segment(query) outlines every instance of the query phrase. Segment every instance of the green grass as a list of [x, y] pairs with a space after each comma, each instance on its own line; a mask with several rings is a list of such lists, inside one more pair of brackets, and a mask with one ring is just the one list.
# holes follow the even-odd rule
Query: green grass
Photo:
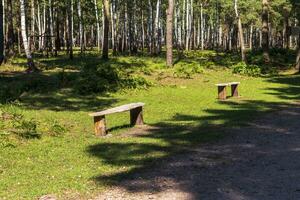
[[[206, 142], [214, 141], [224, 136], [224, 127], [240, 126], [263, 114], [299, 99], [300, 95], [300, 76], [291, 74], [268, 77], [251, 78], [232, 74], [230, 69], [220, 66], [216, 63], [210, 64], [215, 66], [205, 66], [203, 74], [195, 74], [189, 79], [173, 78], [174, 70], [164, 68], [164, 58], [138, 57], [122, 57], [114, 59], [110, 62], [128, 63], [124, 65], [130, 68], [142, 68], [149, 69], [150, 73], [142, 74], [149, 80], [153, 81], [156, 85], [144, 90], [124, 90], [102, 94], [95, 94], [87, 96], [80, 96], [73, 92], [72, 87], [54, 87], [46, 91], [30, 91], [20, 98], [17, 104], [3, 104], [2, 109], [12, 109], [18, 113], [22, 113], [27, 120], [34, 119], [38, 122], [37, 131], [41, 133], [41, 138], [25, 139], [13, 135], [5, 136], [0, 135], [0, 139], [12, 145], [0, 146], [0, 199], [33, 199], [46, 194], [55, 194], [63, 198], [75, 196], [86, 198], [100, 192], [108, 186], [117, 184], [118, 180], [126, 178], [145, 169], [154, 163], [188, 147]], [[143, 134], [132, 137], [122, 137], [123, 133], [130, 131], [128, 113], [115, 114], [107, 117], [107, 122], [113, 136], [105, 138], [96, 138], [93, 134], [93, 127], [92, 120], [87, 113], [131, 102], [145, 102], [144, 118], [146, 123], [157, 128], [149, 130], [149, 134]], [[74, 61], [65, 61], [63, 55], [55, 59], [38, 59], [48, 70], [41, 74], [47, 77], [55, 77], [62, 67], [80, 71], [82, 65], [91, 64], [99, 59], [96, 55], [86, 55], [89, 59], [76, 57]], [[216, 99], [217, 93], [215, 84], [228, 81], [241, 81], [240, 90], [241, 98], [234, 98], [221, 102]], [[45, 126], [55, 120], [66, 129], [66, 133], [56, 136], [51, 136], [45, 133]], [[200, 56], [196, 53], [196, 57], [191, 55], [178, 63], [196, 63], [201, 65], [207, 61], [207, 55]], [[23, 65], [24, 59], [18, 59], [13, 65]], [[23, 81], [22, 77], [14, 82]], [[16, 75], [9, 75], [11, 79]], [[135, 70], [138, 74], [143, 72]]]

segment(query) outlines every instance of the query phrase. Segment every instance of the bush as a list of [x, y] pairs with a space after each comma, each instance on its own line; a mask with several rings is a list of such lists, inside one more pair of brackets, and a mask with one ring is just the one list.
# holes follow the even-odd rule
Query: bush
[[133, 70], [125, 68], [121, 66], [115, 66], [109, 63], [105, 63], [94, 67], [86, 66], [81, 73], [78, 81], [75, 86], [77, 92], [82, 95], [86, 95], [94, 93], [99, 93], [107, 91], [115, 91], [119, 89], [126, 88], [132, 89], [147, 88], [153, 84], [141, 76], [134, 74]]
[[175, 67], [174, 76], [175, 77], [184, 78], [188, 79], [192, 78], [193, 75], [196, 74], [204, 73], [204, 68], [198, 64], [196, 63], [186, 64], [188, 63], [181, 63]]
[[16, 129], [12, 131], [23, 138], [29, 139], [34, 138], [40, 138], [41, 136], [39, 132], [38, 134], [37, 127], [37, 121], [36, 121], [33, 119], [27, 120], [22, 117], [23, 118], [19, 121], [13, 122]]
[[41, 136], [40, 135], [37, 131], [37, 126], [38, 122], [33, 119], [29, 119], [29, 120], [25, 119], [23, 115], [16, 110], [13, 106], [8, 106], [10, 107], [2, 108], [0, 111], [0, 119], [1, 135], [9, 135], [14, 134], [23, 138], [28, 138], [26, 139], [33, 138], [38, 138]]
[[243, 62], [240, 62], [238, 63], [232, 67], [233, 74], [234, 73], [243, 75], [252, 76], [260, 76], [261, 74], [261, 68], [259, 66], [255, 65], [247, 65], [247, 64]]
[[47, 131], [48, 135], [53, 136], [60, 136], [66, 132], [67, 130], [64, 126], [60, 125], [58, 121], [54, 120], [54, 121], [48, 123], [50, 126]]
[[3, 142], [2, 146], [7, 141], [9, 141], [7, 137], [14, 136], [17, 138], [32, 139], [36, 138], [40, 138], [44, 135], [53, 136], [60, 136], [68, 130], [57, 121], [55, 120], [46, 121], [33, 119], [29, 119], [25, 118], [23, 114], [19, 111], [15, 105], [7, 105], [0, 108], [0, 138]]

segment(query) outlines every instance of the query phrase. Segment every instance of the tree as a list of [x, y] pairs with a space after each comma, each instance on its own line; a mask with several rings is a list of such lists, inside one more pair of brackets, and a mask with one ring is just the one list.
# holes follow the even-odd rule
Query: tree
[[6, 7], [7, 5], [6, 9], [7, 17], [6, 16], [7, 24], [7, 29], [5, 35], [6, 39], [5, 50], [6, 59], [12, 55], [14, 54], [14, 49], [13, 51], [14, 45], [14, 34], [13, 19], [13, 15], [12, 0], [7, 0]]
[[25, 5], [25, 4], [24, 0], [20, 0], [20, 6], [21, 24], [21, 33], [23, 41], [23, 44], [27, 60], [28, 67], [27, 72], [29, 72], [29, 73], [38, 71], [38, 70], [35, 66], [31, 52], [29, 48], [29, 44], [28, 42], [26, 28], [27, 30], [26, 23]]
[[168, 0], [167, 18], [166, 27], [166, 32], [167, 30], [166, 37], [166, 46], [167, 52], [166, 54], [167, 66], [171, 67], [173, 64], [173, 22], [174, 4], [174, 0]]
[[109, 57], [108, 53], [109, 49], [109, 28], [110, 10], [110, 5], [109, 0], [103, 0], [103, 4], [104, 20], [104, 24], [103, 41], [102, 58], [105, 60], [107, 60]]
[[296, 60], [296, 69], [298, 69], [300, 73], [300, 35], [299, 33], [298, 44], [298, 50]]
[[242, 61], [245, 61], [246, 60], [245, 53], [244, 41], [243, 30], [240, 16], [238, 10], [238, 0], [235, 0], [234, 7], [237, 21], [238, 25], [239, 37], [240, 45], [241, 53]]
[[4, 1], [0, 0], [0, 65], [1, 65], [4, 59], [4, 29], [3, 31], [4, 27], [4, 23], [3, 16], [4, 18], [3, 11], [3, 2]]
[[78, 14], [79, 26], [79, 35], [80, 49], [81, 55], [83, 52], [84, 46], [83, 42], [84, 44], [83, 37], [83, 31], [84, 33], [83, 29], [82, 14], [81, 4], [81, 0], [78, 0], [77, 7]]
[[68, 0], [68, 10], [67, 14], [68, 20], [67, 18], [68, 26], [68, 39], [67, 43], [69, 55], [70, 60], [71, 59], [73, 59], [73, 16], [72, 18], [73, 14], [73, 0]]
[[269, 13], [268, 10], [269, 10], [268, 6], [269, 6], [268, 0], [262, 0], [262, 4], [263, 8], [262, 13], [262, 43], [263, 55], [265, 64], [268, 64], [270, 62], [269, 47], [269, 24], [268, 26], [269, 20], [269, 16], [268, 18]]
[[94, 0], [95, 11], [96, 21], [97, 30], [97, 34], [96, 38], [97, 36], [97, 41], [98, 51], [100, 51], [100, 42], [101, 44], [100, 39], [101, 41], [100, 37], [101, 39], [100, 34], [100, 25], [98, 11], [98, 7], [97, 0]]

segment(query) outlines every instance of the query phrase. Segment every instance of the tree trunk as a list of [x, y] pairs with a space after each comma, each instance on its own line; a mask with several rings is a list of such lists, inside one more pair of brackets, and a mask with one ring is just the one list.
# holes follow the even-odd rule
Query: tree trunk
[[5, 52], [6, 58], [7, 58], [13, 55], [14, 53], [14, 36], [13, 21], [12, 4], [12, 0], [7, 0], [7, 19], [6, 17], [7, 21], [6, 38]]
[[110, 11], [110, 6], [109, 0], [103, 0], [103, 4], [104, 20], [104, 24], [103, 41], [103, 48], [102, 57], [103, 59], [107, 59], [109, 58], [108, 54], [109, 48], [108, 44], [109, 46], [109, 27]]
[[168, 0], [167, 18], [166, 24], [167, 28], [166, 26], [167, 31], [166, 36], [166, 46], [167, 52], [166, 54], [167, 66], [171, 67], [173, 64], [173, 20], [174, 4], [174, 0]]
[[25, 9], [25, 5], [24, 0], [20, 0], [20, 6], [21, 24], [21, 31], [23, 42], [23, 44], [25, 52], [27, 59], [28, 67], [27, 72], [34, 72], [39, 70], [35, 67], [35, 65], [32, 56], [31, 51], [30, 51], [28, 42], [26, 28], [26, 20]]
[[31, 49], [33, 52], [35, 49], [35, 0], [32, 0], [31, 5], [31, 19], [32, 17], [31, 26], [31, 39], [30, 43]]
[[100, 23], [99, 19], [98, 10], [97, 0], [94, 0], [95, 8], [96, 21], [97, 29], [97, 41], [98, 51], [102, 50], [101, 49], [101, 45], [100, 47], [101, 43], [100, 28]]
[[38, 29], [39, 38], [38, 45], [38, 50], [41, 51], [42, 51], [42, 47], [43, 39], [42, 34], [43, 32], [42, 23], [40, 11], [40, 7], [39, 3], [37, 9], [37, 13]]
[[235, 7], [235, 12], [238, 24], [239, 37], [240, 45], [241, 55], [242, 61], [245, 61], [246, 60], [245, 53], [244, 41], [243, 30], [241, 21], [238, 11], [238, 0], [235, 0], [234, 9]]
[[153, 51], [153, 12], [151, 0], [148, 0], [148, 15], [149, 15], [147, 23], [148, 41], [148, 51], [152, 53]]
[[300, 35], [299, 33], [298, 42], [298, 51], [296, 61], [296, 69], [298, 69], [300, 73]]
[[190, 15], [191, 9], [190, 1], [188, 0], [186, 0], [186, 33], [185, 46], [185, 50], [189, 50], [190, 44], [189, 46], [190, 42], [191, 26], [191, 19]]
[[201, 3], [201, 8], [200, 12], [201, 20], [201, 35], [200, 33], [201, 37], [200, 36], [201, 39], [201, 50], [204, 50], [204, 25], [203, 10], [203, 3]]
[[159, 43], [160, 31], [159, 27], [160, 13], [160, 0], [157, 0], [156, 9], [155, 24], [154, 32], [155, 40], [154, 39], [155, 43], [154, 52], [152, 53], [157, 54], [159, 53]]
[[269, 34], [268, 17], [268, 0], [264, 0], [262, 1], [263, 3], [262, 20], [262, 39], [261, 44], [262, 42], [263, 55], [265, 64], [268, 64], [270, 62], [269, 47]]
[[252, 50], [253, 48], [253, 26], [251, 23], [250, 28], [249, 41], [249, 49]]
[[69, 0], [68, 10], [67, 14], [68, 20], [67, 19], [68, 25], [68, 44], [67, 44], [69, 56], [70, 59], [73, 59], [73, 22], [72, 18], [73, 14], [73, 0]]
[[4, 19], [3, 6], [3, 2], [4, 1], [0, 0], [0, 65], [1, 65], [4, 59]]
[[53, 53], [54, 51], [56, 55], [57, 53], [56, 47], [55, 43], [54, 30], [54, 24], [53, 15], [54, 17], [53, 10], [53, 5], [52, 0], [49, 0], [49, 22], [47, 23], [50, 23], [50, 32], [51, 46], [51, 50]]
[[77, 4], [78, 8], [77, 6], [78, 11], [79, 27], [79, 37], [80, 47], [80, 51], [81, 55], [83, 52], [84, 46], [83, 42], [84, 44], [83, 39], [84, 35], [83, 34], [83, 28], [82, 17], [81, 4], [81, 0], [78, 0], [78, 6]]

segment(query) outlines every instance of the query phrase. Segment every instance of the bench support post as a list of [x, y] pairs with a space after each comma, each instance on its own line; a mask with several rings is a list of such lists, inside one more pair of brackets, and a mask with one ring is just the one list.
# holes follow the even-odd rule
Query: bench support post
[[131, 110], [130, 111], [130, 122], [131, 126], [140, 125], [144, 125], [143, 116], [143, 107], [139, 107], [135, 108]]
[[105, 116], [95, 116], [94, 118], [95, 134], [97, 136], [105, 136], [106, 134], [106, 123]]
[[238, 84], [235, 84], [231, 85], [231, 96], [234, 97], [238, 97], [239, 96], [238, 91]]
[[226, 90], [226, 86], [218, 86], [218, 99], [223, 100], [225, 100], [227, 96]]

